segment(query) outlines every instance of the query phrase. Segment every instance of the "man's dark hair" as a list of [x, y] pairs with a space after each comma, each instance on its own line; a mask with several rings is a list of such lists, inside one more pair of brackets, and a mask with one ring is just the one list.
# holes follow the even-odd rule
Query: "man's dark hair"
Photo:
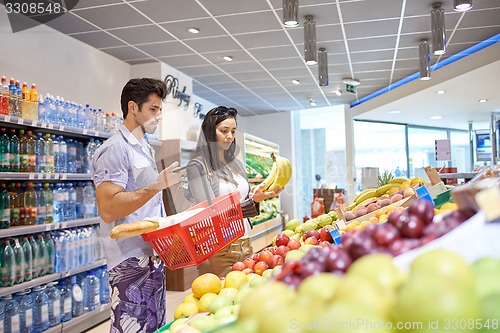
[[121, 96], [121, 107], [123, 114], [123, 119], [125, 119], [128, 113], [128, 102], [132, 101], [138, 104], [139, 110], [141, 109], [143, 103], [148, 102], [149, 96], [153, 93], [159, 96], [163, 101], [166, 97], [167, 93], [167, 89], [166, 85], [163, 81], [155, 79], [149, 78], [136, 78], [128, 81], [126, 85], [123, 88]]

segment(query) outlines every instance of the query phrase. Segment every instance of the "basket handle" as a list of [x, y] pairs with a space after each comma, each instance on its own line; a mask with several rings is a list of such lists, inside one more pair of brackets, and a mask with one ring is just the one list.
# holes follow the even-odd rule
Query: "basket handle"
[[209, 191], [207, 177], [204, 177], [206, 174], [204, 165], [199, 161], [195, 159], [192, 159], [186, 166], [173, 169], [172, 171], [174, 172], [178, 172], [182, 171], [186, 169], [192, 165], [195, 165], [198, 169], [201, 177], [204, 190], [204, 191], [206, 195], [208, 204], [212, 207], [212, 202]]

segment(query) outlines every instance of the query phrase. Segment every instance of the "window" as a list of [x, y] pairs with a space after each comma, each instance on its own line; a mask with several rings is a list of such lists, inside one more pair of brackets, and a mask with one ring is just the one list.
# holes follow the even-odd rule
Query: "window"
[[435, 167], [439, 170], [443, 165], [449, 166], [449, 161], [436, 161], [435, 156], [435, 140], [443, 140], [448, 139], [447, 130], [441, 129], [432, 129], [409, 126], [408, 131], [409, 157], [409, 177], [421, 177], [427, 180], [427, 176], [425, 173], [424, 168], [428, 166]]

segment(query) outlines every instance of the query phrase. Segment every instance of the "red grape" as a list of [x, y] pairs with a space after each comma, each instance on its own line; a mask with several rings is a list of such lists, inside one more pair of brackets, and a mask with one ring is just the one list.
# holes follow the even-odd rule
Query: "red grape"
[[326, 267], [327, 271], [332, 272], [340, 271], [345, 273], [353, 261], [344, 249], [338, 249], [327, 254], [326, 261]]
[[422, 236], [423, 234], [423, 230], [425, 225], [420, 217], [416, 215], [410, 215], [407, 221], [402, 221], [402, 224], [400, 230], [402, 236], [408, 238], [418, 238]]
[[432, 221], [434, 216], [434, 207], [432, 203], [426, 200], [422, 199], [418, 199], [418, 200], [413, 201], [410, 205], [408, 209], [410, 215], [415, 215], [419, 217], [425, 225], [426, 225], [433, 222]]
[[386, 223], [387, 224], [379, 225], [374, 234], [374, 239], [376, 243], [382, 246], [387, 246], [391, 245], [394, 241], [400, 238], [400, 234], [399, 231], [394, 225]]

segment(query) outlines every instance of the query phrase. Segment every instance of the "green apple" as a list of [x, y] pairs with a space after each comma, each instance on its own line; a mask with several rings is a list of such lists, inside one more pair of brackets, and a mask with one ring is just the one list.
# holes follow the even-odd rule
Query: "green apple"
[[[265, 279], [269, 279], [271, 278], [273, 273], [273, 269], [267, 269], [263, 272], [262, 273], [262, 277], [267, 278]], [[275, 266], [278, 267], [282, 267], [280, 266]]]
[[301, 330], [295, 330], [291, 329], [291, 325], [296, 322], [299, 323], [305, 323], [309, 321], [310, 313], [309, 309], [304, 309], [295, 302], [282, 307], [276, 308], [271, 312], [265, 314], [259, 322], [259, 329], [255, 332], [264, 333], [283, 333], [296, 332], [300, 333], [304, 331]]
[[287, 229], [282, 232], [285, 235], [289, 237], [290, 237], [295, 234], [294, 230], [295, 228], [293, 229]]
[[234, 301], [234, 304], [240, 304], [243, 299], [247, 297], [246, 296], [251, 294], [252, 292], [253, 294], [253, 288], [249, 287], [247, 288], [243, 288], [245, 289], [240, 290]]
[[296, 260], [300, 260], [305, 254], [305, 252], [300, 250], [292, 250], [288, 252], [287, 253], [285, 256], [285, 263], [291, 261]]
[[[492, 327], [495, 320], [500, 320], [500, 293], [496, 293], [498, 294], [493, 294], [483, 298], [480, 302], [481, 309], [481, 313], [480, 317], [482, 320], [482, 324], [485, 325], [479, 332], [484, 333], [492, 332]], [[490, 327], [486, 327], [486, 323], [490, 323]]]
[[269, 280], [265, 278], [266, 277], [258, 276], [258, 277], [254, 279], [250, 282], [250, 286], [253, 288], [255, 288], [267, 282]]
[[197, 316], [190, 321], [189, 325], [203, 332], [207, 331], [216, 327], [220, 325], [217, 319], [212, 315], [208, 315], [206, 316]]
[[301, 221], [299, 219], [292, 219], [286, 223], [285, 229], [292, 231], [294, 231], [299, 225], [300, 227]]
[[482, 258], [474, 263], [472, 266], [476, 282], [476, 292], [479, 298], [482, 299], [492, 294], [500, 294], [500, 283], [498, 283], [498, 277], [500, 277], [500, 260], [492, 258]]
[[215, 314], [215, 317], [219, 319], [229, 315], [233, 315], [234, 313], [234, 305], [231, 305], [220, 308]]
[[217, 295], [225, 297], [232, 301], [234, 301], [239, 292], [238, 289], [232, 288], [223, 288]]
[[238, 318], [236, 315], [232, 314], [231, 314], [229, 315], [228, 315], [218, 319], [218, 320], [219, 325], [225, 325], [231, 323], [236, 322]]
[[301, 235], [300, 233], [296, 233], [288, 238], [290, 238], [290, 240], [294, 239], [298, 241], [302, 240], [301, 239]]
[[336, 291], [342, 280], [342, 277], [329, 273], [319, 273], [321, 274], [312, 275], [303, 280], [299, 286], [298, 291], [299, 296], [302, 295], [306, 295], [316, 300], [325, 302], [332, 299]]
[[248, 275], [247, 273], [247, 278], [248, 282], [252, 281], [255, 277], [260, 277], [260, 275], [255, 273], [249, 273]]
[[283, 266], [279, 265], [281, 266], [275, 266], [272, 270], [272, 277], [277, 276], [280, 272], [281, 274], [281, 272], [283, 268]]
[[397, 290], [406, 279], [407, 274], [396, 266], [393, 261], [393, 257], [388, 254], [373, 254], [361, 257], [352, 263], [347, 272], [347, 276], [357, 276], [369, 279], [383, 287]]
[[181, 329], [182, 327], [187, 326], [186, 321], [190, 318], [181, 318], [176, 320], [171, 324], [169, 329], [171, 333], [174, 333]]
[[226, 306], [232, 305], [233, 303], [233, 301], [223, 296], [216, 296], [218, 297], [214, 298], [208, 307], [208, 310], [213, 313], [215, 314], [218, 310]]
[[287, 284], [277, 281], [271, 281], [271, 282], [264, 284], [253, 290], [253, 292], [247, 295], [240, 304], [239, 318], [243, 319], [260, 318], [266, 314], [271, 313], [277, 309], [284, 307], [292, 303], [296, 296], [294, 291]]
[[200, 302], [198, 306], [199, 311], [202, 312], [208, 311], [208, 308], [211, 303], [218, 295], [214, 293], [206, 293], [200, 298]]

